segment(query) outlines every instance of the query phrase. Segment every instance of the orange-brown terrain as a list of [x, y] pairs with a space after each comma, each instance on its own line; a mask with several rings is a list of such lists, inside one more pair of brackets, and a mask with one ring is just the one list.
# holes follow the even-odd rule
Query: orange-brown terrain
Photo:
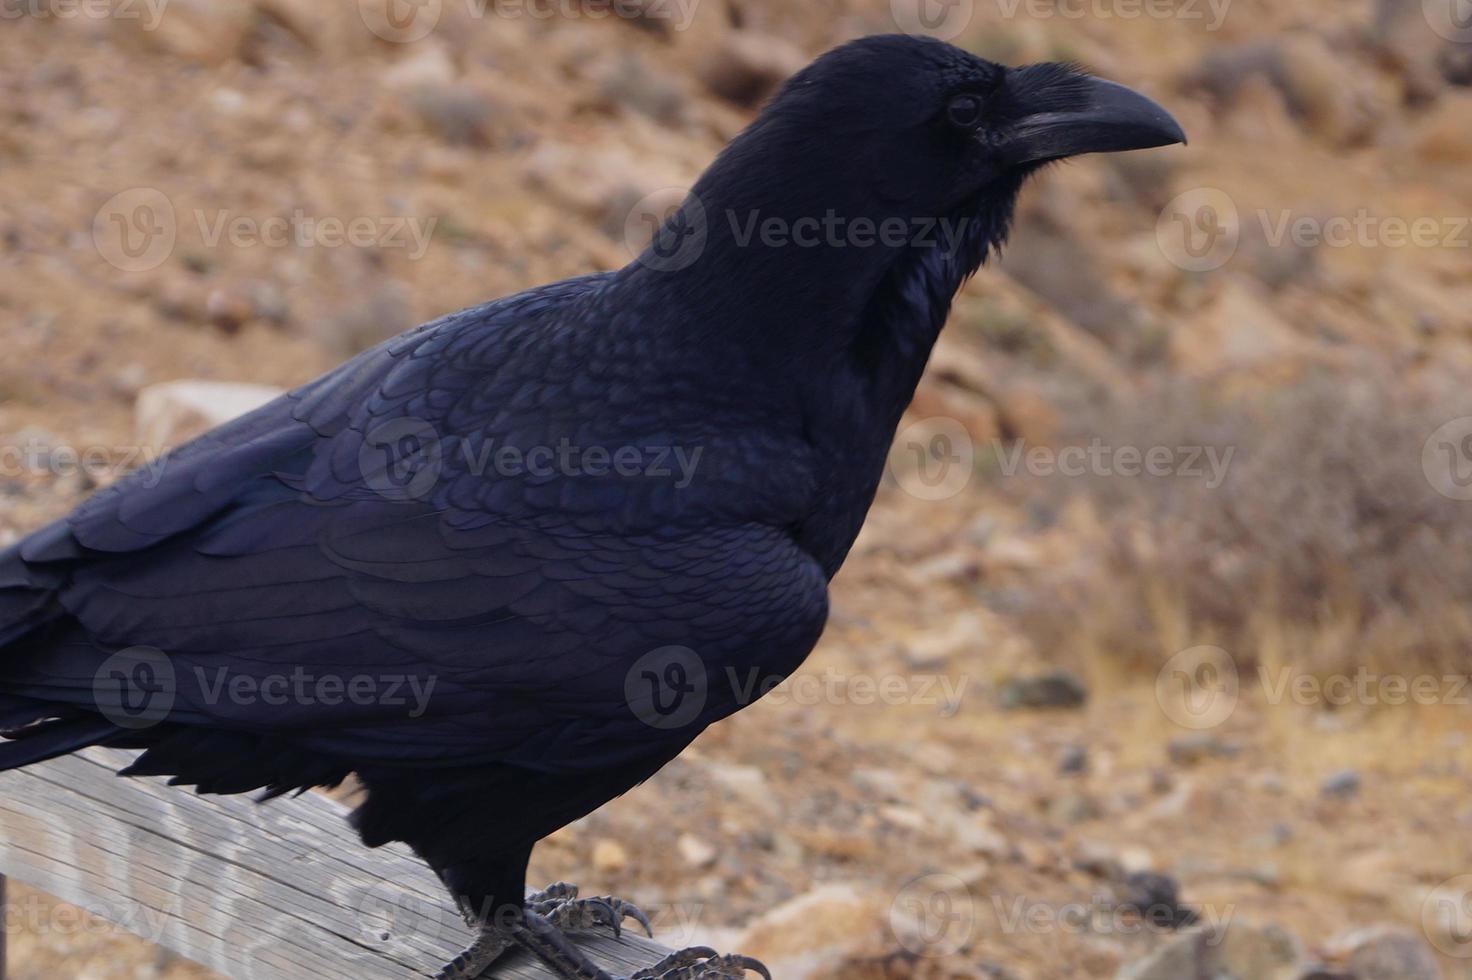
[[[697, 938], [764, 959], [780, 978], [1472, 978], [1472, 492], [1472, 87], [1472, 41], [1438, 0], [1159, 0], [965, 0], [936, 6], [954, 42], [1006, 63], [1070, 59], [1152, 94], [1183, 122], [1190, 146], [1058, 166], [1028, 188], [1008, 253], [967, 285], [896, 446], [890, 476], [834, 593], [832, 626], [802, 672], [766, 700], [713, 729], [655, 779], [541, 845], [532, 879], [568, 879], [645, 905], [668, 945]], [[908, 0], [649, 0], [625, 5], [447, 0], [420, 5], [419, 23], [384, 20], [383, 0], [187, 0], [0, 3], [0, 450], [0, 535], [11, 541], [159, 449], [137, 433], [138, 392], [178, 378], [291, 386], [416, 322], [527, 286], [627, 263], [648, 194], [687, 185], [787, 73], [845, 38], [914, 25]], [[15, 885], [5, 914], [14, 980], [206, 976], [206, 972]]]

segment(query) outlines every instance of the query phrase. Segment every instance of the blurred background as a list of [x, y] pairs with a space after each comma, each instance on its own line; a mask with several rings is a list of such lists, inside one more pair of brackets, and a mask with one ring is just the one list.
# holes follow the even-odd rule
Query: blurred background
[[[1086, 159], [1048, 170], [1026, 190], [1010, 249], [966, 287], [899, 438], [874, 512], [835, 588], [831, 628], [804, 670], [766, 700], [714, 729], [651, 782], [543, 843], [531, 880], [568, 880], [643, 904], [667, 945], [699, 940], [763, 958], [780, 978], [1472, 978], [1472, 389], [1472, 11], [1463, 0], [298, 0], [0, 0], [0, 533], [8, 542], [189, 435], [422, 320], [535, 284], [626, 264], [649, 230], [643, 214], [674, 199], [785, 77], [831, 45], [864, 33], [923, 30], [1008, 64], [1067, 59], [1144, 90], [1171, 108], [1191, 136], [1190, 147]], [[14, 979], [208, 977], [139, 940], [13, 884], [5, 914]]]

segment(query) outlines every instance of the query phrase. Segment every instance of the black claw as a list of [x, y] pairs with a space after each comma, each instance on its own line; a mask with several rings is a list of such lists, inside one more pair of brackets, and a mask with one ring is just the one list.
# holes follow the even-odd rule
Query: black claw
[[766, 980], [773, 980], [772, 976], [767, 967], [761, 962], [751, 957], [740, 955], [736, 955], [729, 958], [744, 970], [758, 973]]
[[644, 930], [649, 938], [653, 938], [652, 924], [646, 914], [637, 906], [627, 903], [620, 903], [621, 909], [624, 916], [634, 919]]

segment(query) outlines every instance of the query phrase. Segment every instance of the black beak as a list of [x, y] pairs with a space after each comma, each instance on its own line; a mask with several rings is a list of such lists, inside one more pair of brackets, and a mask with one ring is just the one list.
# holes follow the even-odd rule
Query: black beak
[[1058, 159], [1087, 153], [1135, 150], [1186, 142], [1186, 136], [1178, 123], [1162, 106], [1126, 86], [1094, 77], [1074, 74], [1061, 76], [1055, 71], [1031, 78], [1028, 73], [1055, 66], [1016, 69], [1014, 75], [1023, 104], [1048, 105], [1049, 109], [1022, 116], [1016, 123], [1004, 151], [1010, 164], [1020, 164]]

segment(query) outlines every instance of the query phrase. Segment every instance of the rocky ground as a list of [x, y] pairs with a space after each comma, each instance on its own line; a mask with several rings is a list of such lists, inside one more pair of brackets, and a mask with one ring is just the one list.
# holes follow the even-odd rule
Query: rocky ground
[[[902, 435], [872, 519], [834, 589], [833, 626], [799, 678], [707, 735], [651, 782], [544, 843], [532, 878], [572, 879], [650, 907], [668, 944], [698, 938], [764, 958], [781, 977], [1472, 978], [1472, 794], [1468, 794], [1467, 583], [1465, 373], [1472, 364], [1472, 46], [1431, 0], [1157, 5], [975, 2], [947, 6], [956, 42], [1003, 61], [1074, 60], [1149, 91], [1172, 107], [1193, 138], [1189, 148], [1057, 167], [1030, 189], [1010, 252], [968, 285]], [[0, 533], [20, 535], [180, 436], [174, 408], [139, 410], [140, 391], [177, 379], [290, 386], [414, 322], [525, 286], [627, 262], [649, 195], [686, 185], [792, 68], [844, 37], [893, 28], [915, 12], [901, 0], [643, 2], [602, 18], [597, 5], [428, 4], [435, 20], [387, 21], [373, 0], [173, 0], [169, 4], [33, 5], [0, 21], [0, 311], [7, 333], [0, 369]], [[15, 978], [184, 976], [202, 972], [17, 887], [6, 915]]]

